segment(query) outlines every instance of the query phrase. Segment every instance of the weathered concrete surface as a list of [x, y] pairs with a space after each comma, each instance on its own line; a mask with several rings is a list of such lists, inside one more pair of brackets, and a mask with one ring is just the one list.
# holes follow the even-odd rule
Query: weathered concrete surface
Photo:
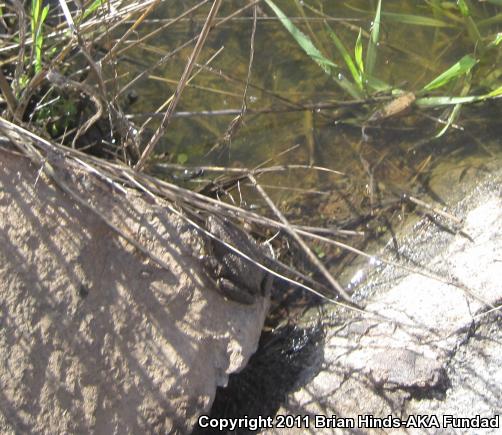
[[249, 307], [225, 300], [208, 286], [193, 255], [197, 240], [190, 227], [158, 205], [152, 205], [131, 190], [126, 197], [95, 177], [77, 171], [59, 172], [62, 179], [109, 219], [169, 265], [169, 270], [164, 269], [119, 237], [97, 216], [65, 194], [24, 158], [0, 149], [0, 433], [186, 433], [195, 422], [198, 414], [209, 411], [217, 385], [225, 385], [229, 374], [242, 368], [256, 348], [268, 303], [265, 299]]
[[[289, 397], [277, 414], [312, 415], [309, 433], [500, 433], [500, 428], [466, 430], [443, 426], [443, 416], [468, 417], [481, 416], [491, 418], [502, 414], [502, 350], [500, 309], [486, 315], [485, 310], [502, 303], [502, 286], [500, 281], [502, 266], [502, 175], [496, 164], [493, 174], [474, 180], [468, 187], [456, 186], [466, 196], [453, 210], [454, 215], [465, 216], [464, 230], [473, 241], [459, 234], [449, 234], [426, 220], [416, 223], [408, 240], [402, 239], [403, 255], [413, 261], [417, 267], [468, 287], [468, 291], [422, 275], [389, 267], [379, 268], [368, 282], [374, 294], [365, 308], [376, 317], [351, 315], [332, 318], [333, 327], [328, 329], [322, 363], [315, 376]], [[357, 426], [357, 415], [371, 415], [384, 418], [389, 415], [402, 419], [418, 415], [437, 416], [441, 428], [402, 428], [379, 430]], [[356, 424], [355, 429], [320, 429], [313, 426], [314, 415], [353, 418]], [[277, 433], [300, 433], [304, 430], [277, 430]], [[446, 175], [453, 180], [460, 175], [451, 172]]]

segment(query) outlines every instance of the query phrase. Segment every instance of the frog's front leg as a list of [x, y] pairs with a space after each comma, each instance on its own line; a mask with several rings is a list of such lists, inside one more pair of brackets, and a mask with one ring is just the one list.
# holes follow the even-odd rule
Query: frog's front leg
[[238, 287], [237, 285], [230, 280], [226, 278], [218, 278], [216, 282], [218, 288], [222, 294], [233, 301], [248, 305], [252, 305], [255, 301], [255, 295], [251, 294], [247, 289]]

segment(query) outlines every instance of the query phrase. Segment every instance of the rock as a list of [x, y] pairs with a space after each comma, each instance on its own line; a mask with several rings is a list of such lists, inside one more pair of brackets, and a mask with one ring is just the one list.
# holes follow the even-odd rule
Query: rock
[[[402, 258], [411, 259], [410, 266], [441, 278], [436, 279], [408, 270], [400, 270], [392, 266], [373, 268], [366, 285], [371, 297], [366, 306], [371, 315], [335, 314], [329, 320], [336, 325], [327, 330], [322, 361], [312, 379], [312, 367], [308, 368], [309, 377], [297, 391], [291, 394], [277, 414], [310, 415], [310, 433], [385, 433], [374, 426], [357, 425], [359, 416], [371, 416], [384, 419], [389, 416], [417, 425], [419, 415], [428, 416], [419, 427], [384, 429], [393, 433], [466, 433], [443, 420], [444, 416], [471, 418], [474, 425], [479, 417], [500, 419], [502, 390], [502, 348], [500, 311], [494, 309], [502, 299], [500, 276], [502, 253], [502, 171], [494, 163], [491, 175], [473, 178], [456, 189], [462, 197], [453, 209], [453, 214], [465, 217], [462, 233], [450, 234], [425, 219], [409, 225], [400, 240]], [[314, 427], [315, 416], [335, 416], [354, 420], [353, 430]], [[450, 186], [457, 174], [445, 170], [446, 185]], [[499, 428], [483, 429], [483, 433], [499, 433]], [[275, 433], [294, 433], [287, 430], [276, 429]], [[491, 308], [492, 314], [483, 314]]]
[[229, 374], [241, 369], [256, 349], [268, 304], [264, 297], [252, 306], [244, 306], [224, 299], [207, 285], [193, 252], [198, 242], [198, 235], [181, 219], [167, 210], [165, 202], [153, 204], [135, 191], [127, 189], [125, 195], [97, 177], [76, 169], [58, 169], [58, 175], [90, 205], [99, 210], [104, 218], [132, 236], [165, 264], [164, 268], [112, 231], [102, 218], [76, 202], [26, 159], [6, 149], [0, 151], [0, 433], [187, 433], [201, 414], [209, 411], [217, 386], [225, 385]]

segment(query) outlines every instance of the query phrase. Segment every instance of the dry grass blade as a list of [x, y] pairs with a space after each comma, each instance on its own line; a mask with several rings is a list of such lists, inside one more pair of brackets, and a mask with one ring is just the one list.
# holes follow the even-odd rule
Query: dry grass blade
[[[140, 136], [146, 127], [154, 118], [154, 116], [158, 115], [165, 116], [161, 111], [172, 102], [174, 97], [173, 95], [167, 99], [157, 110], [151, 117], [150, 115], [146, 121], [142, 124], [139, 130], [139, 134]], [[214, 53], [206, 62], [205, 65], [209, 65], [223, 50], [223, 47], [222, 47]], [[187, 87], [193, 79], [203, 70], [200, 66], [197, 71], [196, 70], [187, 81]], [[176, 117], [177, 113], [173, 113], [171, 116]]]
[[[127, 35], [135, 29], [146, 17], [150, 12], [150, 8], [141, 15], [128, 30], [112, 48], [105, 58], [106, 60], [110, 55], [114, 54], [118, 56], [126, 51], [139, 45], [150, 39], [159, 33], [166, 30], [166, 29], [182, 20], [186, 17], [191, 15], [198, 9], [210, 0], [204, 0], [191, 8], [188, 9], [177, 17], [135, 41], [130, 43], [128, 46], [118, 50], [121, 43], [126, 40]], [[152, 5], [152, 9], [159, 2], [156, 0], [155, 5]]]
[[248, 68], [247, 75], [242, 98], [242, 102], [240, 111], [236, 118], [233, 119], [229, 125], [224, 135], [224, 141], [228, 144], [230, 144], [232, 137], [236, 134], [240, 127], [242, 123], [243, 118], [247, 110], [247, 95], [250, 81], [253, 62], [255, 50], [255, 40], [257, 17], [257, 5], [255, 5], [253, 9], [253, 22], [251, 38], [250, 45], [250, 50]]
[[284, 225], [284, 229], [291, 235], [312, 262], [324, 276], [333, 287], [345, 301], [353, 305], [354, 303], [351, 298], [343, 288], [334, 278], [298, 234], [298, 233], [289, 223], [283, 214], [278, 209], [270, 198], [257, 182], [255, 178], [251, 173], [247, 176], [251, 182], [267, 203], [274, 213]]
[[174, 97], [169, 106], [160, 125], [149, 142], [146, 146], [139, 160], [135, 166], [135, 170], [141, 170], [149, 156], [153, 151], [156, 145], [164, 133], [171, 119], [173, 113], [184, 89], [194, 66], [194, 64], [200, 53], [205, 43], [212, 24], [221, 4], [221, 0], [215, 0], [209, 13], [206, 20], [193, 51], [188, 61], [174, 94]]
[[109, 58], [113, 56], [118, 49], [118, 48], [127, 38], [146, 18], [155, 8], [159, 4], [160, 0], [156, 0], [149, 6], [133, 24], [127, 30], [106, 54], [102, 61], [102, 62], [106, 62]]
[[9, 84], [6, 79], [1, 69], [0, 70], [0, 89], [4, 97], [7, 104], [8, 109], [11, 115], [11, 116], [15, 118], [17, 102]]
[[16, 63], [15, 73], [13, 87], [14, 93], [18, 93], [20, 90], [20, 86], [21, 78], [23, 73], [23, 69], [25, 53], [26, 39], [26, 18], [25, 14], [24, 7], [19, 0], [12, 0], [12, 3], [15, 8], [18, 17], [19, 35], [19, 44], [18, 59]]
[[[194, 37], [185, 42], [164, 56], [160, 59], [153, 65], [140, 73], [126, 85], [120, 90], [119, 95], [123, 94], [137, 82], [142, 79], [146, 77], [154, 70], [159, 67], [163, 65], [172, 57], [191, 44], [198, 39]], [[235, 11], [226, 17], [222, 19], [214, 24], [213, 29], [223, 25], [237, 16], [249, 8], [259, 3], [262, 0], [256, 0], [251, 3]]]
[[68, 25], [72, 33], [76, 31], [75, 23], [74, 22], [70, 11], [66, 2], [66, 0], [59, 0], [59, 3], [63, 12], [63, 14]]

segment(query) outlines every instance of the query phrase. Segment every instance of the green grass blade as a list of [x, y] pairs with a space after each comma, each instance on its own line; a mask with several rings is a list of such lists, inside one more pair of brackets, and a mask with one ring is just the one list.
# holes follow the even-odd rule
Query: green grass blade
[[43, 24], [49, 12], [49, 5], [47, 5], [41, 10], [42, 0], [32, 0], [31, 5], [31, 31], [33, 42], [31, 60], [34, 60], [34, 66], [35, 72], [39, 72], [42, 68], [42, 64], [43, 28]]
[[[435, 136], [435, 138], [439, 138], [446, 133], [454, 122], [458, 119], [463, 104], [456, 104], [450, 114], [445, 125]], [[471, 88], [471, 82], [470, 77], [466, 79], [464, 85], [461, 92], [461, 96], [467, 96]]]
[[342, 73], [339, 73], [335, 75], [332, 74], [331, 77], [338, 85], [354, 99], [361, 99], [365, 96], [359, 89], [359, 88], [347, 79]]
[[484, 27], [502, 23], [502, 13], [498, 13], [492, 17], [478, 21], [478, 27]]
[[48, 15], [49, 9], [49, 5], [46, 5], [42, 11], [41, 18], [40, 17], [40, 22], [42, 25], [45, 21]]
[[360, 27], [358, 36], [355, 45], [354, 51], [354, 55], [355, 61], [361, 76], [362, 78], [364, 71], [364, 64], [362, 56], [363, 56], [362, 35], [362, 30]]
[[477, 60], [470, 56], [471, 55], [466, 55], [457, 62], [447, 70], [445, 71], [425, 86], [422, 90], [422, 92], [430, 91], [438, 88], [443, 86], [452, 80], [470, 71], [473, 66], [477, 63]]
[[345, 62], [355, 82], [360, 90], [362, 91], [362, 79], [358, 69], [355, 64], [350, 55], [345, 47], [342, 42], [336, 34], [330, 27], [327, 23], [326, 25], [328, 33]]
[[463, 16], [466, 17], [470, 15], [470, 11], [468, 6], [465, 0], [457, 0], [457, 6]]
[[337, 64], [323, 56], [321, 52], [317, 49], [308, 37], [296, 27], [282, 11], [281, 9], [276, 6], [272, 0], [265, 0], [265, 1], [277, 16], [283, 25], [293, 37], [298, 44], [312, 60], [318, 64], [322, 68], [324, 72], [331, 76], [336, 83], [353, 98], [357, 99], [362, 97], [361, 91], [352, 83], [343, 76], [340, 72], [340, 68]]
[[104, 0], [95, 0], [94, 2], [85, 9], [85, 11], [82, 16], [82, 20], [86, 19], [89, 15], [93, 14], [103, 3]]
[[468, 17], [465, 17], [468, 33], [473, 43], [476, 44], [483, 39], [477, 25], [474, 21], [471, 16], [466, 16]]
[[458, 118], [460, 111], [462, 107], [462, 104], [456, 104], [453, 109], [449, 116], [447, 121], [443, 128], [434, 136], [436, 139], [439, 138], [444, 135], [444, 134]]
[[382, 12], [382, 16], [391, 21], [399, 22], [399, 23], [419, 26], [434, 27], [454, 27], [453, 25], [442, 20], [435, 18], [428, 17], [417, 15], [386, 12]]
[[499, 45], [502, 40], [502, 32], [499, 32], [495, 37], [488, 45], [488, 47], [493, 47]]
[[468, 33], [472, 41], [476, 43], [482, 39], [481, 35], [478, 28], [476, 24], [472, 18], [470, 7], [466, 0], [457, 0], [457, 6], [464, 18]]
[[364, 74], [364, 78], [368, 87], [369, 88], [373, 91], [380, 92], [386, 92], [390, 91], [394, 89], [393, 86], [392, 86], [385, 82], [372, 76], [368, 76], [367, 74]]
[[35, 38], [36, 28], [40, 7], [40, 0], [32, 0], [31, 5], [31, 27], [32, 37]]
[[35, 42], [35, 72], [39, 72], [42, 68], [42, 51], [44, 35], [43, 34], [43, 25], [47, 17], [49, 10], [49, 5], [46, 5], [42, 10], [38, 20], [37, 27]]
[[458, 118], [462, 105], [465, 104], [488, 100], [502, 97], [502, 85], [488, 93], [483, 95], [477, 96], [444, 97], [425, 97], [417, 99], [414, 103], [419, 107], [425, 108], [432, 107], [436, 107], [446, 105], [453, 105], [455, 106], [447, 121], [447, 124], [435, 135], [436, 139], [443, 135], [454, 122]]
[[[455, 27], [455, 25], [447, 21], [442, 20], [436, 17], [434, 18], [423, 16], [418, 15], [401, 13], [385, 12], [381, 12], [381, 16], [392, 21], [399, 22], [403, 24], [407, 24], [419, 26], [436, 27]], [[351, 4], [346, 4], [347, 8], [360, 13], [367, 14], [367, 12], [365, 9], [359, 8]], [[438, 16], [437, 12], [437, 7], [433, 7], [433, 13]], [[457, 18], [457, 22], [461, 20]]]
[[318, 64], [326, 73], [331, 74], [333, 68], [338, 67], [335, 63], [328, 59], [316, 48], [308, 37], [294, 25], [284, 13], [270, 0], [265, 0], [277, 16], [285, 28], [286, 28], [306, 54]]
[[376, 12], [375, 17], [373, 21], [371, 33], [366, 55], [366, 73], [369, 75], [373, 75], [374, 69], [376, 63], [377, 55], [377, 47], [379, 40], [380, 27], [381, 11], [381, 0], [379, 0], [378, 3]]
[[479, 101], [479, 96], [454, 97], [450, 97], [440, 96], [438, 97], [426, 97], [418, 98], [415, 102], [416, 106], [424, 108], [429, 107], [435, 107], [460, 104], [471, 103]]
[[426, 0], [426, 2], [431, 9], [435, 17], [437, 18], [441, 16], [446, 18], [453, 23], [463, 23], [463, 18], [458, 16], [458, 9], [455, 2], [447, 2], [435, 0]]
[[452, 97], [439, 96], [437, 97], [423, 97], [419, 98], [414, 102], [417, 106], [422, 108], [435, 107], [450, 105], [462, 104], [466, 104], [498, 98], [502, 97], [502, 86], [500, 86], [492, 91], [486, 94], [478, 96]]
[[491, 98], [496, 98], [502, 96], [502, 85], [500, 86], [486, 95], [486, 99]]

